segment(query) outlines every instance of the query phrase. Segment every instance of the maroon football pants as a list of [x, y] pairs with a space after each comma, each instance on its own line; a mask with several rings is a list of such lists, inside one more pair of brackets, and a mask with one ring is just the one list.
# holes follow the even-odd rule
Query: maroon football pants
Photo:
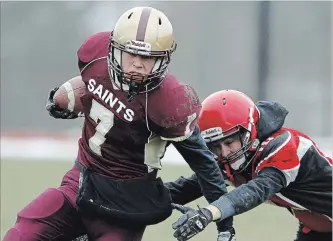
[[126, 228], [107, 222], [103, 220], [90, 217], [83, 217], [79, 215], [75, 201], [78, 190], [80, 169], [75, 166], [71, 170], [66, 173], [59, 188], [52, 188], [48, 189], [42, 193], [18, 213], [15, 225], [6, 234], [3, 241], [69, 241], [87, 232], [93, 240], [102, 241], [139, 241], [142, 239], [144, 228], [140, 227]]

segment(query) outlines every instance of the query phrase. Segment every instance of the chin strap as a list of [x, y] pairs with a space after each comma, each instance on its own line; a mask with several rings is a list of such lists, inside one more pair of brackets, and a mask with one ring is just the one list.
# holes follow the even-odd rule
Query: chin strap
[[136, 95], [135, 93], [131, 92], [129, 92], [127, 96], [129, 102], [133, 101]]
[[226, 163], [224, 166], [226, 171], [226, 173], [231, 183], [234, 184], [234, 177], [231, 173], [229, 164]]

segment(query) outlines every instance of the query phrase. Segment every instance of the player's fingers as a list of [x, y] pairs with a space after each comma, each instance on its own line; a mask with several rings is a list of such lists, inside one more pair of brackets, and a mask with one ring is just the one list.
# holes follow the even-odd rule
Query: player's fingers
[[191, 210], [191, 208], [185, 207], [185, 206], [173, 203], [171, 205], [173, 209], [175, 209], [183, 213], [184, 215], [187, 211]]
[[55, 104], [53, 102], [48, 100], [46, 103], [46, 106], [45, 106], [48, 111], [53, 110], [55, 108]]
[[63, 119], [64, 118], [63, 114], [60, 113], [55, 111], [56, 112], [49, 112], [50, 116], [51, 116], [57, 119]]
[[56, 88], [50, 90], [49, 93], [48, 98], [48, 102], [54, 103], [53, 102], [53, 98], [56, 92], [59, 88], [60, 87], [56, 87]]
[[47, 111], [50, 111], [52, 107], [51, 108], [52, 105], [51, 104], [47, 102], [46, 106], [45, 107]]
[[178, 229], [174, 232], [173, 236], [176, 238], [177, 238], [178, 241], [183, 240], [183, 237], [182, 237], [180, 229]]
[[48, 109], [49, 113], [49, 115], [55, 118], [66, 119], [69, 117], [69, 113], [63, 110], [58, 108], [58, 107], [54, 105], [50, 105]]
[[55, 104], [49, 103], [46, 105], [46, 108], [50, 115], [58, 114], [56, 112], [58, 111], [56, 109], [54, 105]]
[[67, 110], [63, 110], [63, 116], [62, 114], [63, 118], [68, 119], [72, 119], [73, 117], [73, 113], [71, 111]]
[[190, 230], [187, 224], [184, 224], [184, 225], [180, 227], [174, 232], [173, 236], [179, 240], [184, 241], [188, 239], [187, 237], [190, 231]]
[[182, 236], [178, 236], [177, 239], [177, 241], [186, 241], [186, 239]]
[[51, 89], [49, 92], [49, 99], [53, 99], [53, 97], [55, 93], [58, 89], [59, 88], [53, 88], [55, 89]]
[[52, 91], [49, 92], [55, 93], [59, 88], [60, 87], [56, 87], [50, 90]]
[[74, 113], [71, 113], [68, 117], [68, 119], [74, 119], [78, 117], [78, 115]]
[[177, 229], [185, 224], [188, 220], [188, 219], [187, 215], [182, 215], [177, 221], [172, 224], [172, 228], [175, 229]]

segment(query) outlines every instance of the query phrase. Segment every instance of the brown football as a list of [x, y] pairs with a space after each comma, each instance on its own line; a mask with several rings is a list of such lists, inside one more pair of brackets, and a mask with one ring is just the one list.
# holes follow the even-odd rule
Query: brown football
[[81, 97], [86, 94], [87, 88], [85, 84], [82, 80], [81, 76], [77, 76], [69, 80], [59, 87], [59, 88], [54, 95], [53, 99], [55, 104], [59, 106], [60, 108], [67, 109], [74, 112], [74, 113], [79, 114], [83, 109], [83, 107], [81, 101]]

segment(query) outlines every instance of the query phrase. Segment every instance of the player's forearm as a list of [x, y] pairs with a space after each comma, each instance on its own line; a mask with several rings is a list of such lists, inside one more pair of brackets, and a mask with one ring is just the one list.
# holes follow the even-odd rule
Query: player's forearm
[[197, 178], [195, 174], [187, 178], [181, 177], [180, 177], [176, 180], [173, 182], [166, 182], [165, 185], [169, 190], [171, 195], [172, 201], [175, 203], [183, 205], [195, 200], [198, 198], [202, 196], [202, 194]]
[[203, 193], [208, 202], [210, 203], [216, 200], [227, 192], [226, 185], [217, 163], [215, 160], [213, 155], [208, 149], [200, 135], [199, 127], [196, 127], [191, 137], [181, 142], [177, 142], [173, 143], [176, 148], [180, 153], [192, 169], [196, 174]]
[[225, 218], [246, 212], [255, 207], [266, 201], [273, 195], [277, 193], [284, 187], [285, 183], [285, 178], [281, 172], [272, 168], [267, 168], [267, 170], [264, 169], [257, 177], [246, 184], [244, 184], [233, 190], [212, 203], [207, 208], [212, 212], [213, 216], [213, 220], [225, 219]]

